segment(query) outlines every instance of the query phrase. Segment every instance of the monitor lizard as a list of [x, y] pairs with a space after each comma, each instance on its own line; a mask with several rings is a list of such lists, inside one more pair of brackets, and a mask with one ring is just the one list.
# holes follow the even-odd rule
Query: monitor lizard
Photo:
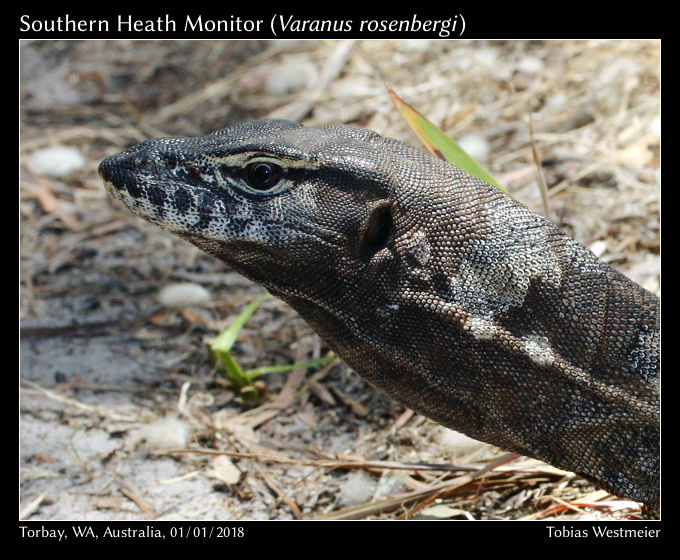
[[202, 137], [150, 139], [103, 161], [98, 168], [108, 192], [136, 214], [190, 242], [234, 268], [292, 306], [350, 367], [394, 399], [443, 425], [495, 446], [539, 459], [582, 476], [614, 494], [645, 503], [645, 517], [659, 516], [660, 460], [660, 381], [659, 298], [616, 271], [544, 218], [487, 183], [416, 148], [365, 129], [343, 125], [311, 127], [283, 120], [261, 120], [230, 127]]

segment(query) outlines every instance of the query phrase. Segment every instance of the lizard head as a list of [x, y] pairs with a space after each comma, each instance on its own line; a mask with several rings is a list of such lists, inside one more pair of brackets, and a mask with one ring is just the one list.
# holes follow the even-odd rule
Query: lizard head
[[[394, 238], [395, 204], [391, 182], [385, 178], [390, 168], [379, 155], [383, 137], [368, 130], [345, 126], [310, 128], [289, 121], [263, 120], [230, 127], [206, 136], [191, 138], [162, 138], [149, 140], [104, 160], [98, 167], [107, 191], [138, 215], [187, 240], [223, 261], [286, 300], [297, 294], [306, 298], [330, 285], [361, 291], [357, 284], [357, 270], [366, 269], [376, 270], [390, 263], [389, 247]], [[299, 286], [308, 280], [315, 287]]]

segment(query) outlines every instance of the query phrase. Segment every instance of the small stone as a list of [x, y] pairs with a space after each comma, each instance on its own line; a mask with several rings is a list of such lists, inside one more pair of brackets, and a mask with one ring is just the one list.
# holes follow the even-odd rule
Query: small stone
[[488, 158], [490, 151], [489, 144], [483, 136], [477, 133], [469, 133], [459, 138], [457, 142], [460, 147], [471, 157], [477, 161], [484, 161]]
[[305, 61], [288, 62], [280, 66], [271, 72], [267, 78], [265, 87], [267, 92], [271, 95], [281, 95], [291, 93], [306, 87], [310, 87], [318, 80], [318, 71], [316, 67], [313, 63]]
[[65, 146], [54, 146], [35, 151], [30, 158], [28, 162], [28, 169], [34, 173], [59, 178], [67, 176], [74, 172], [83, 168], [85, 163], [85, 159], [77, 149]]
[[543, 62], [539, 59], [534, 57], [526, 57], [519, 61], [517, 68], [520, 72], [523, 72], [529, 74], [535, 74], [540, 72], [543, 70], [544, 66]]
[[163, 306], [173, 308], [182, 308], [204, 304], [210, 301], [210, 293], [203, 286], [193, 283], [180, 283], [166, 286], [159, 291], [157, 299]]

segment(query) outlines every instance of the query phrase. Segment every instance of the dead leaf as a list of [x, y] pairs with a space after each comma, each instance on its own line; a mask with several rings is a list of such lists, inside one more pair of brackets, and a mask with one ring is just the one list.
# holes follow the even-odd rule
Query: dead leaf
[[241, 476], [241, 472], [232, 462], [229, 458], [223, 455], [219, 455], [212, 458], [210, 462], [211, 466], [205, 473], [209, 477], [217, 479], [226, 484], [231, 485], [237, 484]]
[[67, 228], [72, 231], [79, 231], [84, 228], [77, 218], [70, 214], [64, 209], [61, 201], [53, 193], [50, 182], [41, 180], [38, 184], [37, 199], [44, 211], [48, 214], [55, 214]]
[[122, 507], [126, 500], [120, 496], [111, 496], [98, 500], [95, 504], [95, 509], [118, 509]]
[[317, 426], [315, 407], [311, 403], [307, 403], [307, 405], [302, 408], [297, 412], [297, 416], [308, 426], [314, 430]]

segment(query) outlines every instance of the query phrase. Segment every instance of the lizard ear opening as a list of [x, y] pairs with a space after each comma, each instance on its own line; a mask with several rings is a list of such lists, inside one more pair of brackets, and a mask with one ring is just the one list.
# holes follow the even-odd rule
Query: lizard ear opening
[[392, 241], [394, 228], [391, 209], [389, 205], [381, 205], [373, 210], [368, 220], [360, 239], [359, 248], [359, 254], [362, 259], [370, 260], [375, 254], [384, 248]]

